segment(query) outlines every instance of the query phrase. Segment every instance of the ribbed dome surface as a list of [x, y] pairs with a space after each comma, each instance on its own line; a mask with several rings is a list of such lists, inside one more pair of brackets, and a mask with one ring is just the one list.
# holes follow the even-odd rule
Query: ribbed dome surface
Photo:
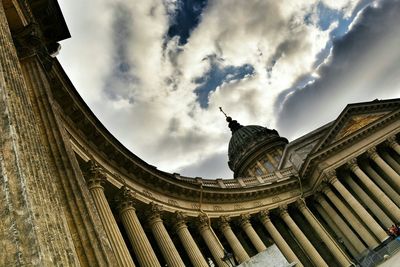
[[229, 145], [228, 151], [229, 163], [229, 167], [234, 171], [235, 171], [237, 164], [247, 155], [255, 150], [259, 145], [263, 145], [270, 140], [273, 142], [274, 140], [281, 139], [277, 131], [269, 129], [268, 128], [256, 125], [249, 125], [240, 128], [234, 132], [230, 140]]

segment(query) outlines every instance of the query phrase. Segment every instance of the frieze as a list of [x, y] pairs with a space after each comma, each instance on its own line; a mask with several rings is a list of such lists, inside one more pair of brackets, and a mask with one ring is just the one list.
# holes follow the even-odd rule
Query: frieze
[[214, 205], [213, 208], [214, 211], [223, 211], [223, 208], [222, 207], [218, 205]]
[[168, 204], [172, 205], [173, 206], [179, 207], [180, 206], [178, 201], [172, 199], [168, 199]]
[[255, 201], [257, 202], [253, 202], [253, 207], [260, 207], [264, 205], [261, 201]]
[[234, 206], [234, 210], [240, 210], [244, 209], [244, 206], [240, 204], [235, 204]]
[[151, 192], [145, 189], [141, 191], [143, 192], [142, 193], [147, 197], [152, 198], [153, 196]]

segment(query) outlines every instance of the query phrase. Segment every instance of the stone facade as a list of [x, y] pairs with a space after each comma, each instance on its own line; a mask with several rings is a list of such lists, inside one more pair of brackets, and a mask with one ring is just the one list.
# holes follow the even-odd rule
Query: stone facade
[[[388, 241], [386, 230], [389, 226], [400, 221], [400, 150], [399, 139], [400, 125], [400, 99], [376, 101], [348, 105], [336, 120], [288, 144], [284, 139], [276, 139], [279, 149], [271, 150], [268, 141], [257, 149], [254, 157], [245, 151], [240, 152], [247, 157], [237, 166], [258, 166], [263, 172], [239, 171], [236, 179], [214, 179], [192, 178], [160, 171], [143, 161], [119, 143], [97, 119], [82, 100], [53, 54], [58, 48], [57, 41], [70, 37], [56, 0], [26, 1], [5, 0], [0, 3], [0, 214], [0, 239], [3, 251], [0, 255], [0, 266], [166, 266], [208, 266], [209, 261], [221, 267], [226, 265], [223, 259], [231, 252], [236, 264], [252, 262], [276, 245], [278, 256], [297, 266], [350, 266], [361, 261]], [[261, 161], [264, 154], [273, 164], [272, 170]], [[271, 151], [278, 151], [279, 158], [271, 158]], [[266, 134], [280, 137], [272, 130]], [[267, 257], [262, 260], [269, 265]]]

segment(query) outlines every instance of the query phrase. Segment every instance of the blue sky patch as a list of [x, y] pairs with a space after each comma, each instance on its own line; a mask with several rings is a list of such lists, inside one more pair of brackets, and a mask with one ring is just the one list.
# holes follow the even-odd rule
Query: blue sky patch
[[204, 76], [195, 79], [195, 83], [200, 85], [194, 90], [197, 96], [197, 100], [202, 108], [208, 108], [208, 99], [209, 93], [216, 90], [216, 88], [226, 82], [243, 79], [245, 76], [250, 75], [254, 73], [254, 69], [252, 65], [246, 64], [239, 66], [233, 66], [231, 65], [227, 66], [223, 66], [218, 62], [212, 62], [211, 67]]
[[174, 19], [168, 30], [168, 37], [171, 38], [175, 36], [180, 36], [179, 43], [180, 45], [184, 45], [187, 41], [189, 37], [192, 30], [197, 26], [200, 21], [202, 12], [205, 7], [206, 7], [208, 0], [180, 0], [178, 6], [179, 6], [176, 14], [174, 14]]

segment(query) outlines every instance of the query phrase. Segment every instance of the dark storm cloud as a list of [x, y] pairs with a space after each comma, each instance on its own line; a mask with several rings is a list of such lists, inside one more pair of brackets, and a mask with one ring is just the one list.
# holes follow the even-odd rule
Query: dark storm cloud
[[129, 9], [122, 4], [114, 4], [113, 12], [112, 35], [111, 37], [112, 41], [112, 52], [113, 54], [110, 68], [110, 72], [104, 82], [104, 91], [113, 100], [120, 98], [121, 96], [129, 98], [129, 101], [133, 101], [132, 96], [128, 96], [130, 87], [137, 82], [137, 78], [133, 74], [133, 66], [129, 59], [129, 47], [131, 35], [132, 15]]
[[231, 171], [221, 167], [227, 165], [228, 158], [226, 152], [224, 153], [217, 153], [210, 156], [192, 165], [181, 168], [178, 172], [183, 175], [187, 174], [192, 175], [190, 174], [196, 173], [201, 174], [203, 178], [213, 179], [216, 178], [223, 178], [232, 177], [232, 173]]
[[393, 97], [393, 93], [399, 94], [400, 88], [400, 37], [400, 1], [395, 0], [391, 1], [382, 1], [378, 7], [367, 7], [357, 19], [349, 32], [342, 38], [334, 42], [330, 62], [320, 68], [318, 72], [320, 78], [300, 89], [289, 89], [283, 92], [277, 99], [282, 102], [277, 105], [279, 110], [278, 127], [282, 133], [288, 137], [304, 133], [306, 129], [315, 128], [328, 121], [334, 119], [347, 103], [372, 100], [378, 98]]

